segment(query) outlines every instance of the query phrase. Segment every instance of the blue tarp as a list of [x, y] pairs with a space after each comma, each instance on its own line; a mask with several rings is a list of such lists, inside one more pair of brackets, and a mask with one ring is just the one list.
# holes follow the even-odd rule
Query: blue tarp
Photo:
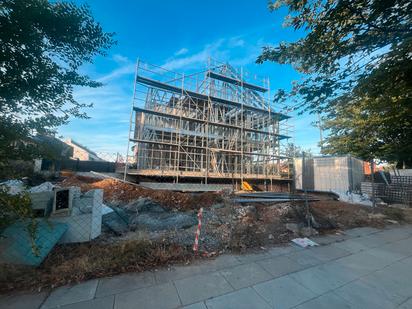
[[63, 223], [48, 222], [44, 219], [36, 219], [37, 223], [37, 227], [34, 242], [36, 251], [33, 250], [31, 237], [29, 235], [28, 228], [29, 221], [19, 221], [11, 225], [4, 230], [0, 237], [0, 261], [8, 263], [36, 266], [40, 265], [41, 263], [63, 235], [68, 228], [67, 224]]

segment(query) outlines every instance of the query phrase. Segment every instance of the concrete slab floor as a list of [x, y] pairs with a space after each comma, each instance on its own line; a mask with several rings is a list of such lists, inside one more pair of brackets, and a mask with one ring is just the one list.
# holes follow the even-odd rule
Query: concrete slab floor
[[[371, 228], [361, 228], [345, 231], [346, 239], [330, 237], [327, 244], [318, 248], [302, 249], [292, 246], [272, 248], [256, 254], [244, 255], [224, 255], [215, 260], [151, 272], [128, 274], [88, 281], [77, 285], [60, 287], [49, 293], [16, 293], [0, 296], [0, 308], [64, 308], [68, 309], [97, 308], [166, 308], [206, 309], [217, 308], [297, 308], [301, 309], [328, 308], [412, 308], [412, 230], [412, 225], [388, 227], [382, 230]], [[336, 242], [328, 243], [332, 238], [336, 238]]]

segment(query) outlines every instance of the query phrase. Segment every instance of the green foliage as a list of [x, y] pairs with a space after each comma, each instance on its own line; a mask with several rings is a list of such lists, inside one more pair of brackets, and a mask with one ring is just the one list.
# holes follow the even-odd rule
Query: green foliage
[[283, 64], [292, 64], [304, 77], [301, 81], [293, 84], [290, 92], [282, 90], [277, 93], [276, 100], [293, 102], [296, 109], [316, 113], [322, 113], [323, 126], [329, 133], [322, 146], [324, 152], [331, 154], [343, 154], [350, 153], [368, 160], [374, 158], [396, 162], [404, 162], [408, 165], [412, 165], [412, 53], [412, 0], [383, 1], [379, 0], [279, 0], [269, 4], [271, 11], [285, 6], [289, 12], [285, 24], [303, 32], [304, 36], [295, 42], [283, 42], [275, 47], [265, 47], [257, 62], [274, 61]]
[[292, 143], [288, 143], [284, 148], [284, 153], [286, 156], [294, 158], [295, 157], [302, 157], [303, 155], [303, 154], [307, 157], [312, 157], [313, 155], [311, 149], [305, 149], [300, 146], [296, 146], [296, 145]]
[[0, 162], [10, 158], [17, 159], [27, 159], [37, 155], [41, 151], [31, 137], [36, 133], [46, 134], [52, 132], [57, 126], [67, 123], [69, 116], [83, 118], [88, 117], [81, 109], [92, 105], [80, 103], [73, 98], [73, 87], [98, 87], [102, 85], [77, 71], [83, 63], [91, 63], [95, 55], [105, 55], [107, 50], [114, 44], [112, 33], [104, 33], [99, 23], [95, 21], [88, 6], [84, 5], [78, 6], [73, 3], [42, 0], [1, 0], [0, 5]]
[[27, 193], [23, 193], [15, 195], [8, 194], [6, 188], [0, 185], [0, 234], [1, 236], [1, 231], [18, 220], [23, 220], [21, 221], [27, 222], [27, 230], [30, 237], [33, 252], [36, 254], [38, 253], [38, 249], [34, 241], [36, 237], [37, 225], [33, 211], [31, 207], [31, 199]]

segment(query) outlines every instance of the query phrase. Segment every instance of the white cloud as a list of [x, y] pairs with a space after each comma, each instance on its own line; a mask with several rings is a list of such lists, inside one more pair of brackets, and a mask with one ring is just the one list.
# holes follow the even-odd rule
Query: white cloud
[[180, 56], [188, 53], [188, 49], [186, 48], [182, 48], [176, 52], [175, 53], [174, 55], [176, 56]]
[[185, 68], [201, 67], [205, 65], [209, 57], [216, 55], [220, 55], [223, 53], [219, 49], [225, 41], [224, 39], [220, 39], [210, 44], [205, 45], [202, 50], [194, 54], [185, 57], [179, 58], [172, 58], [167, 61], [161, 66], [169, 70], [177, 70]]
[[245, 41], [239, 37], [234, 37], [230, 38], [228, 42], [228, 46], [232, 48], [237, 47], [243, 47], [245, 45]]
[[126, 57], [119, 54], [114, 54], [112, 58], [115, 62], [119, 64], [130, 63], [130, 60]]
[[121, 67], [116, 69], [111, 72], [101, 77], [96, 80], [102, 83], [106, 83], [115, 79], [117, 79], [125, 75], [127, 75], [132, 74], [135, 70], [135, 65], [130, 63], [128, 63]]

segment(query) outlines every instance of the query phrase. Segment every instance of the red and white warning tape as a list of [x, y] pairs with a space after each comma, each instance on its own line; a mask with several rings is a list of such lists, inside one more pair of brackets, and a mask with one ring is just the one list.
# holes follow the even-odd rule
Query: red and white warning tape
[[198, 251], [199, 241], [200, 234], [201, 230], [202, 222], [203, 208], [202, 206], [199, 210], [198, 215], [198, 225], [195, 237], [195, 241], [193, 247], [193, 251], [196, 252]]

